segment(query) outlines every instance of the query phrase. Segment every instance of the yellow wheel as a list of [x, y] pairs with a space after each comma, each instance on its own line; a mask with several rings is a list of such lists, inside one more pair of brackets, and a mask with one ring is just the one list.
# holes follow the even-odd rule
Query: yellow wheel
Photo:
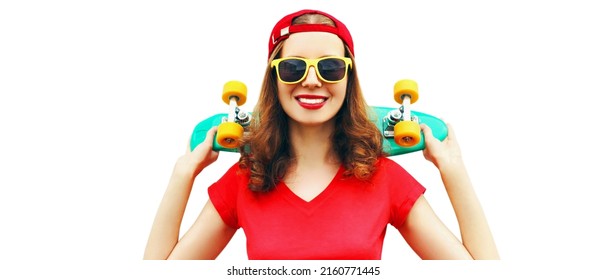
[[242, 137], [244, 129], [240, 124], [232, 122], [224, 122], [219, 125], [216, 138], [219, 145], [225, 148], [237, 148], [239, 145], [239, 141]]
[[226, 104], [229, 104], [230, 98], [233, 97], [237, 97], [237, 105], [239, 106], [243, 105], [246, 101], [247, 93], [247, 88], [245, 84], [239, 81], [229, 81], [224, 84], [222, 99]]
[[421, 129], [418, 123], [413, 121], [399, 121], [394, 127], [394, 139], [397, 144], [404, 147], [409, 147], [413, 146], [417, 144], [421, 141]]
[[402, 104], [403, 100], [403, 95], [410, 95], [410, 103], [412, 104], [416, 102], [418, 98], [418, 86], [416, 82], [412, 80], [403, 79], [396, 82], [394, 86], [394, 99], [398, 104]]

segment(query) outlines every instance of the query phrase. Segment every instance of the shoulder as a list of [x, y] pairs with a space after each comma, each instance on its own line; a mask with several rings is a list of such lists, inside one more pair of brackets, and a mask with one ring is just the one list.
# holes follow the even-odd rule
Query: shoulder
[[227, 171], [214, 183], [209, 187], [209, 191], [217, 191], [226, 193], [236, 193], [247, 187], [250, 175], [249, 169], [240, 165], [239, 163], [235, 163], [229, 167]]
[[235, 201], [239, 195], [239, 194], [248, 189], [249, 173], [250, 175], [249, 169], [240, 165], [239, 163], [235, 163], [229, 167], [227, 171], [216, 181], [209, 186], [208, 191], [210, 197], [213, 202], [217, 202], [217, 198], [228, 201]]
[[[417, 180], [406, 170], [400, 164], [393, 160], [384, 156], [379, 158], [376, 167], [376, 171], [373, 180], [377, 183], [381, 183], [390, 186], [390, 189], [397, 189], [401, 191], [407, 191], [411, 188], [417, 188], [421, 190], [425, 190]], [[405, 187], [403, 190], [403, 185]]]
[[390, 214], [390, 224], [397, 227], [403, 224], [415, 201], [424, 194], [426, 189], [408, 172], [399, 164], [393, 160], [386, 157], [381, 157], [378, 162], [375, 182], [379, 185], [385, 185], [389, 196]]
[[408, 174], [406, 170], [399, 164], [393, 160], [387, 157], [383, 156], [378, 158], [378, 160], [376, 164], [376, 170], [377, 174], [381, 174], [389, 176], [393, 175], [397, 175], [401, 174], [406, 173]]
[[237, 162], [236, 162], [228, 168], [228, 169], [225, 173], [219, 180], [237, 180], [248, 179], [250, 175], [250, 170], [246, 167]]
[[382, 156], [378, 158], [377, 166], [382, 166], [389, 167], [396, 166], [400, 167], [400, 165], [393, 160], [385, 156]]
[[248, 177], [248, 169], [241, 167], [239, 163], [235, 163], [223, 174], [221, 178], [211, 185], [208, 189], [208, 195], [211, 202], [225, 223], [234, 228], [239, 228], [239, 222], [237, 210], [237, 207], [239, 199], [247, 188]]

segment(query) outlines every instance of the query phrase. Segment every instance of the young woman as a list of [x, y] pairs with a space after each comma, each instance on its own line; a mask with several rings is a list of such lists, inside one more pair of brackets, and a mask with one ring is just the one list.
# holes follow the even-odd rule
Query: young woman
[[461, 242], [437, 217], [423, 195], [426, 190], [407, 171], [382, 153], [382, 135], [372, 122], [368, 120], [367, 107], [360, 88], [356, 72], [353, 41], [345, 25], [329, 14], [313, 10], [303, 10], [285, 16], [275, 25], [269, 40], [268, 64], [259, 100], [254, 110], [255, 120], [249, 137], [242, 143], [250, 149], [241, 151], [241, 158], [215, 183], [209, 187], [209, 199], [191, 228], [180, 238], [179, 230], [194, 179], [217, 159], [218, 153], [210, 148], [216, 129], [209, 131], [205, 141], [177, 160], [170, 181], [155, 218], [144, 255], [144, 259], [214, 259], [219, 255], [238, 229], [242, 228], [247, 238], [247, 250], [249, 259], [380, 259], [387, 225], [396, 227], [405, 240], [422, 259], [499, 259], [498, 253], [491, 233], [466, 171], [453, 130], [449, 125], [448, 137], [442, 142], [434, 138], [429, 128], [422, 125], [426, 143], [424, 156], [438, 168], [456, 215], [461, 233]]

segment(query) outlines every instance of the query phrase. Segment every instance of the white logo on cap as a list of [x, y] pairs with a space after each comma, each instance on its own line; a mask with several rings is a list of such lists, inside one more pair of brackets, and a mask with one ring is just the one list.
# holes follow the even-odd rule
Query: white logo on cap
[[289, 34], [289, 26], [286, 27], [282, 29], [281, 28], [280, 35], [281, 37]]
[[[280, 31], [280, 35], [279, 38], [283, 37], [284, 36], [289, 35], [289, 26], [288, 26], [284, 28], [283, 27]], [[277, 44], [275, 43], [277, 42], [275, 36], [274, 38], [274, 34], [272, 34], [272, 40], [273, 44]]]

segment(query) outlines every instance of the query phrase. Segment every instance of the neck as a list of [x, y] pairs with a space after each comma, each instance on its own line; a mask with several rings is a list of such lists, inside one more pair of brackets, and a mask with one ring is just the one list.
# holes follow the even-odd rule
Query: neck
[[291, 123], [289, 128], [290, 146], [292, 152], [297, 166], [317, 166], [327, 164], [339, 164], [339, 158], [333, 149], [334, 144], [333, 142], [332, 135], [335, 129], [333, 120], [324, 124], [316, 126], [303, 126]]

